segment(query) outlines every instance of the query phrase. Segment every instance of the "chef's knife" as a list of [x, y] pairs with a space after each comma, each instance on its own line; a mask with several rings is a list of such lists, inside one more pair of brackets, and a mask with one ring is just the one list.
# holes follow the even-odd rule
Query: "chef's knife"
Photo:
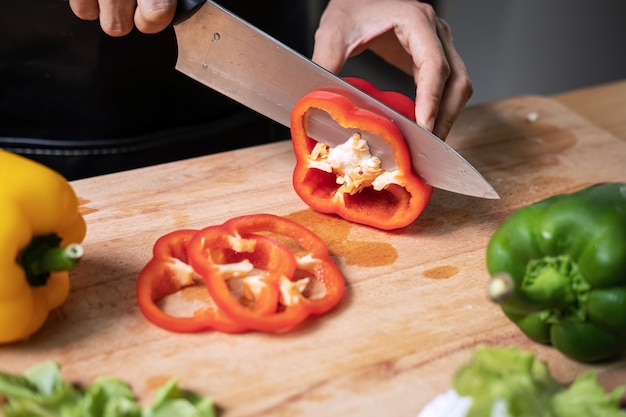
[[[462, 194], [485, 198], [499, 198], [498, 194], [476, 169], [443, 141], [394, 110], [359, 90], [210, 0], [179, 0], [174, 27], [178, 45], [178, 54], [176, 69], [207, 86], [275, 121], [289, 127], [291, 111], [298, 100], [311, 91], [321, 89], [338, 92], [347, 97], [356, 105], [384, 116], [392, 121], [399, 127], [408, 143], [416, 172], [425, 182], [435, 187]], [[336, 123], [323, 111], [312, 112], [307, 122], [307, 132], [314, 139], [330, 146], [336, 146], [346, 141], [351, 134]], [[396, 168], [390, 147], [380, 137], [366, 136], [372, 154], [381, 157], [383, 169], [390, 170]]]

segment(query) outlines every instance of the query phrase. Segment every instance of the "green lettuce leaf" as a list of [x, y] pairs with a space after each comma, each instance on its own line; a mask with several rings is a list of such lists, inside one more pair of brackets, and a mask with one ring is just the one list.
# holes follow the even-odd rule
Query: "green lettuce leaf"
[[537, 358], [533, 353], [522, 350], [514, 346], [508, 347], [492, 347], [480, 344], [475, 350], [472, 359], [458, 370], [453, 382], [454, 389], [460, 396], [472, 398], [472, 404], [466, 417], [482, 417], [491, 415], [495, 403], [503, 400], [506, 404], [506, 410], [511, 417], [626, 417], [626, 411], [620, 411], [620, 399], [625, 391], [626, 387], [616, 388], [612, 393], [606, 393], [603, 387], [598, 383], [596, 374], [591, 372], [583, 373], [568, 387], [560, 385], [551, 375], [546, 363]]
[[143, 407], [137, 402], [129, 385], [119, 378], [104, 376], [97, 379], [90, 385], [81, 389], [62, 379], [59, 365], [54, 362], [45, 362], [28, 369], [22, 376], [0, 372], [0, 410], [5, 417], [169, 417], [216, 417], [214, 402], [210, 397], [203, 397], [179, 388], [177, 379], [173, 378], [156, 391], [154, 403]]
[[620, 410], [620, 400], [626, 389], [626, 387], [619, 387], [607, 394], [603, 387], [598, 383], [596, 374], [592, 372], [586, 372], [579, 375], [568, 389], [562, 391], [554, 396], [551, 402], [551, 409], [555, 417], [626, 417], [626, 412]]

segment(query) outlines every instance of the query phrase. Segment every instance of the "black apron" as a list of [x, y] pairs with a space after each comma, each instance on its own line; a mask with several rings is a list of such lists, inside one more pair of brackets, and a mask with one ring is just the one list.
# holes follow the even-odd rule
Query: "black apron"
[[[290, 138], [287, 129], [242, 106], [174, 70], [177, 51], [174, 32], [171, 27], [161, 33], [148, 35], [134, 31], [125, 37], [115, 38], [103, 33], [97, 21], [83, 21], [74, 16], [66, 0], [5, 0], [0, 20], [0, 147], [19, 153], [46, 164], [71, 180]], [[290, 0], [267, 2], [233, 0], [217, 2], [303, 54], [310, 56], [317, 16], [310, 16], [310, 1]]]

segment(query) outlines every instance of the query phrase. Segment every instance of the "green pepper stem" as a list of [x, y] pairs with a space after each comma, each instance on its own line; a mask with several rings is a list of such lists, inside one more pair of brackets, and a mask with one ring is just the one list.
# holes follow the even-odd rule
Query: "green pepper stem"
[[525, 295], [536, 304], [552, 308], [562, 308], [572, 305], [576, 303], [579, 295], [587, 291], [589, 287], [582, 276], [576, 263], [567, 254], [562, 256], [533, 259], [528, 262], [526, 272], [521, 287]]
[[497, 273], [492, 276], [488, 286], [488, 295], [491, 300], [496, 303], [501, 303], [506, 299], [513, 293], [514, 289], [514, 284], [513, 279], [510, 274], [502, 272], [501, 273]]

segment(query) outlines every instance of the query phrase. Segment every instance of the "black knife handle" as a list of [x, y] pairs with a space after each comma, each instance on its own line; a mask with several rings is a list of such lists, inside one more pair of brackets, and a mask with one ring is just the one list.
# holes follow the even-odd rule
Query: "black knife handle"
[[206, 3], [206, 0], [178, 0], [177, 3], [175, 15], [173, 20], [173, 24], [177, 24], [180, 23], [193, 15], [197, 9], [205, 3]]

